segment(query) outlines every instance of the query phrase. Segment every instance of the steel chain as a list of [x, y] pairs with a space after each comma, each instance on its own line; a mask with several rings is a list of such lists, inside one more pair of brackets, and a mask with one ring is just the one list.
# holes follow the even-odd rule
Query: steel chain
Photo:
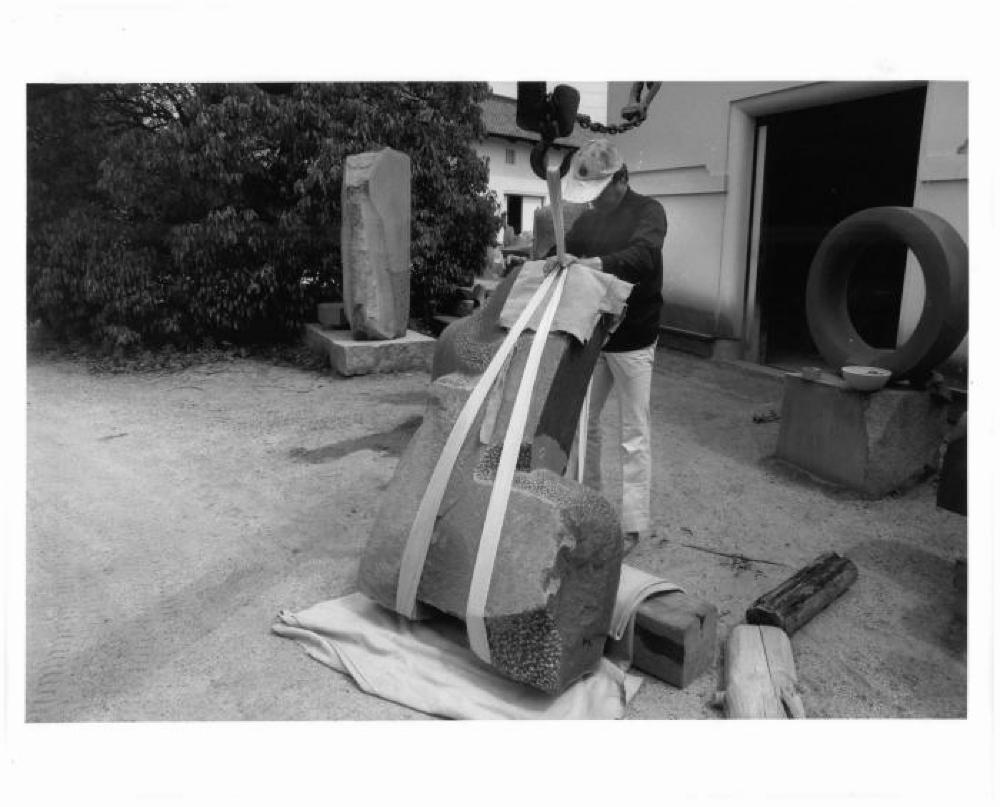
[[581, 127], [598, 133], [619, 134], [637, 127], [642, 123], [642, 120], [633, 121], [629, 121], [616, 125], [608, 125], [592, 122], [590, 116], [586, 115], [577, 115], [577, 122]]

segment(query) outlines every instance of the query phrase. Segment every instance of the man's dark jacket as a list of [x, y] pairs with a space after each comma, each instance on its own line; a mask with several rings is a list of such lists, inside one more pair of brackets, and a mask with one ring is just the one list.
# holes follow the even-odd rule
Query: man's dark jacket
[[619, 205], [609, 212], [589, 208], [578, 217], [566, 237], [566, 252], [581, 258], [600, 257], [604, 271], [635, 285], [628, 299], [625, 318], [603, 348], [607, 352], [619, 352], [639, 349], [654, 344], [658, 338], [663, 279], [662, 248], [667, 230], [667, 221], [663, 207], [655, 200], [636, 193], [629, 188]]

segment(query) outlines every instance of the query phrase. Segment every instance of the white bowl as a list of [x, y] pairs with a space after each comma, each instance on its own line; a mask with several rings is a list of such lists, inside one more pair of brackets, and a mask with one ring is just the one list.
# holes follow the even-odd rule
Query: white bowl
[[841, 368], [841, 374], [848, 386], [855, 390], [868, 392], [878, 390], [885, 386], [892, 376], [892, 372], [883, 368], [864, 366], [846, 366]]

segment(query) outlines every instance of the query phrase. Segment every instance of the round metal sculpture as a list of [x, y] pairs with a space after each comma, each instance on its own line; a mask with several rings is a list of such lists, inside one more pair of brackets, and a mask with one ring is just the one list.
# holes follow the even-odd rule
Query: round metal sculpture
[[[836, 225], [823, 240], [810, 266], [806, 294], [807, 318], [811, 334], [821, 354], [832, 366], [867, 365], [891, 370], [894, 379], [924, 379], [957, 349], [968, 331], [968, 251], [964, 240], [947, 221], [928, 211], [906, 207], [875, 207], [853, 214]], [[891, 350], [874, 347], [866, 343], [853, 324], [848, 307], [848, 286], [852, 270], [860, 254], [868, 247], [886, 242], [903, 244], [911, 250], [921, 267], [926, 289], [924, 305], [917, 326], [903, 344]]]

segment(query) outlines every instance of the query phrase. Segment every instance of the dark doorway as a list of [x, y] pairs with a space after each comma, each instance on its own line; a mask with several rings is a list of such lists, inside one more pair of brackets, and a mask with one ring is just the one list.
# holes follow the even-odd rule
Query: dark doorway
[[506, 195], [508, 224], [512, 227], [515, 233], [519, 235], [522, 230], [522, 197], [519, 195]]
[[[805, 292], [809, 266], [821, 240], [832, 227], [851, 214], [873, 206], [913, 204], [926, 86], [910, 90], [763, 117], [757, 123], [767, 128], [757, 275], [761, 330], [761, 359], [764, 363], [798, 369], [803, 364], [822, 364], [809, 332], [805, 309]], [[907, 249], [900, 244], [868, 249], [858, 262], [849, 285], [849, 309], [856, 328], [868, 343], [876, 347], [895, 348]]]

